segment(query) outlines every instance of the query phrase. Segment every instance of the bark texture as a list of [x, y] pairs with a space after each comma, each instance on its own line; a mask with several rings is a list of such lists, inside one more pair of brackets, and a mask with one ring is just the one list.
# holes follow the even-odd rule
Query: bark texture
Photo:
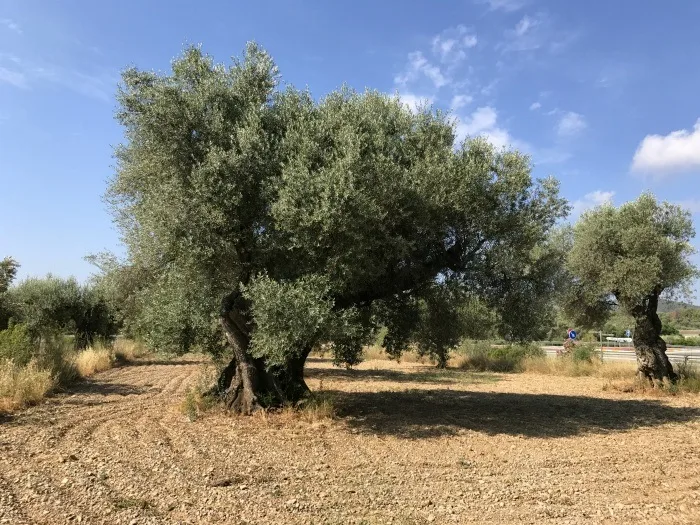
[[661, 337], [662, 324], [657, 312], [659, 295], [661, 290], [657, 288], [654, 292], [646, 297], [642, 304], [634, 309], [635, 327], [633, 342], [637, 358], [639, 378], [649, 380], [656, 384], [676, 380], [677, 376], [666, 354], [666, 343]]
[[230, 410], [236, 413], [249, 415], [260, 409], [299, 401], [309, 393], [309, 389], [304, 380], [303, 375], [304, 364], [311, 350], [307, 349], [299, 356], [288, 361], [284, 367], [267, 368], [264, 359], [252, 357], [249, 352], [251, 339], [250, 322], [248, 317], [249, 305], [239, 292], [234, 292], [223, 299], [220, 315], [220, 322], [229, 344], [233, 351], [232, 359], [220, 375], [213, 393], [221, 397]]

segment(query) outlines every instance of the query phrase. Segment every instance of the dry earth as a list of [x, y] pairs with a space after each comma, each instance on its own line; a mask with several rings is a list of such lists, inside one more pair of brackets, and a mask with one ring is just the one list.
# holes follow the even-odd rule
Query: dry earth
[[333, 394], [340, 418], [312, 423], [280, 414], [237, 419], [215, 411], [191, 423], [178, 408], [187, 389], [201, 373], [203, 362], [190, 358], [169, 362], [151, 362], [110, 370], [48, 402], [0, 421], [0, 523], [99, 523], [112, 524], [211, 523], [301, 524], [394, 523], [700, 523], [700, 397], [654, 398], [602, 391], [602, 379], [435, 372], [421, 365], [371, 361], [354, 371], [339, 370], [317, 357], [308, 364], [309, 385]]

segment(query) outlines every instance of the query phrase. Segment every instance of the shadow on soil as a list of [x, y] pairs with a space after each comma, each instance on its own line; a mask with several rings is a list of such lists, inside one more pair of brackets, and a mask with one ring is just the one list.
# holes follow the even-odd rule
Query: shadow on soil
[[147, 392], [150, 388], [127, 384], [106, 382], [98, 380], [91, 380], [89, 379], [74, 383], [63, 391], [63, 395], [101, 395], [105, 396], [112, 395], [120, 395], [122, 396], [140, 394]]
[[462, 430], [471, 430], [488, 434], [504, 434], [543, 438], [572, 436], [576, 434], [618, 432], [643, 427], [692, 421], [700, 418], [700, 408], [672, 407], [655, 400], [616, 400], [575, 396], [476, 392], [435, 389], [431, 390], [409, 390], [401, 392], [358, 392], [336, 391], [334, 396], [339, 415], [345, 418], [350, 427], [364, 433], [395, 436], [412, 439], [453, 435]]
[[161, 366], [185, 366], [205, 364], [207, 361], [202, 359], [176, 360], [178, 361], [165, 359], [140, 359], [118, 363], [117, 367], [120, 368], [144, 366], [152, 366], [156, 365]]
[[[351, 381], [356, 380], [373, 382], [374, 381], [387, 381], [405, 383], [464, 384], [491, 383], [499, 381], [499, 376], [487, 373], [476, 373], [453, 369], [440, 370], [433, 366], [427, 365], [416, 367], [409, 371], [394, 370], [378, 368], [374, 369], [367, 369], [319, 368], [305, 368], [305, 377], [320, 379], [328, 378], [333, 380], [344, 379]], [[330, 359], [310, 358], [306, 361], [321, 363], [332, 363]]]

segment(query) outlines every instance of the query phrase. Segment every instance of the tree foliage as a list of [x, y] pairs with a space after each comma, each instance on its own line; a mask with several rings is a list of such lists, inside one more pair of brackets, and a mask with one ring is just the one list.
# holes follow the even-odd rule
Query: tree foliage
[[9, 305], [7, 304], [6, 293], [15, 278], [20, 265], [11, 257], [6, 257], [2, 260], [0, 260], [0, 330], [3, 330], [7, 328], [10, 316]]
[[14, 322], [25, 326], [29, 335], [35, 340], [58, 333], [69, 333], [75, 335], [75, 343], [78, 348], [89, 345], [97, 338], [108, 338], [116, 332], [116, 325], [108, 306], [97, 289], [88, 285], [81, 285], [73, 278], [65, 279], [50, 275], [44, 278], [29, 278], [8, 289], [6, 299], [9, 315]]
[[660, 337], [662, 326], [656, 310], [661, 293], [686, 293], [693, 278], [699, 274], [689, 258], [694, 252], [690, 242], [694, 234], [690, 213], [675, 205], [659, 202], [650, 194], [643, 194], [637, 199], [618, 208], [607, 204], [585, 213], [576, 225], [574, 232], [574, 244], [568, 260], [568, 267], [574, 279], [568, 302], [569, 310], [585, 326], [601, 324], [618, 308], [635, 318], [634, 338], [641, 374], [653, 379], [673, 378], [673, 373], [665, 353], [665, 344]]
[[378, 325], [388, 326], [387, 348], [400, 352], [422, 301], [435, 301], [437, 283], [445, 279], [503, 313], [540, 290], [547, 290], [543, 251], [553, 226], [568, 210], [554, 179], [532, 180], [529, 159], [518, 152], [497, 150], [482, 139], [471, 139], [455, 147], [453, 125], [446, 114], [426, 110], [413, 114], [398, 99], [372, 90], [360, 94], [345, 87], [316, 102], [309, 93], [289, 87], [278, 91], [278, 71], [269, 56], [255, 44], [248, 45], [244, 58], [228, 67], [217, 65], [197, 48], [188, 48], [165, 76], [129, 68], [123, 75], [118, 118], [125, 130], [125, 143], [116, 150], [118, 165], [108, 195], [128, 249], [128, 264], [149, 276], [144, 310], [161, 303], [157, 313], [173, 345], [181, 335], [176, 328], [196, 319], [193, 343], [204, 344], [205, 328], [215, 334], [217, 317], [239, 361], [238, 376], [248, 370], [240, 360], [264, 366], [274, 384], [318, 342], [332, 342], [337, 361], [354, 362]]
[[575, 227], [573, 248], [568, 259], [568, 267], [575, 280], [569, 305], [572, 313], [577, 314], [581, 323], [590, 327], [592, 319], [607, 318], [617, 305], [631, 315], [654, 290], [669, 293], [686, 293], [698, 272], [689, 258], [695, 252], [689, 241], [695, 236], [690, 213], [675, 205], [657, 202], [652, 194], [643, 194], [636, 200], [618, 207], [607, 204], [585, 213]]

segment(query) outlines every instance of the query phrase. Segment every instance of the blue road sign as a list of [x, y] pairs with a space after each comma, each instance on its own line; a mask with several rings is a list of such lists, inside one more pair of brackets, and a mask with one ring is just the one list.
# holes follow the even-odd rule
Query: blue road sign
[[625, 337], [629, 337], [631, 336], [631, 332], [629, 329], [625, 331]]
[[575, 330], [569, 330], [568, 333], [569, 338], [573, 340], [574, 339], [576, 339], [577, 334]]

